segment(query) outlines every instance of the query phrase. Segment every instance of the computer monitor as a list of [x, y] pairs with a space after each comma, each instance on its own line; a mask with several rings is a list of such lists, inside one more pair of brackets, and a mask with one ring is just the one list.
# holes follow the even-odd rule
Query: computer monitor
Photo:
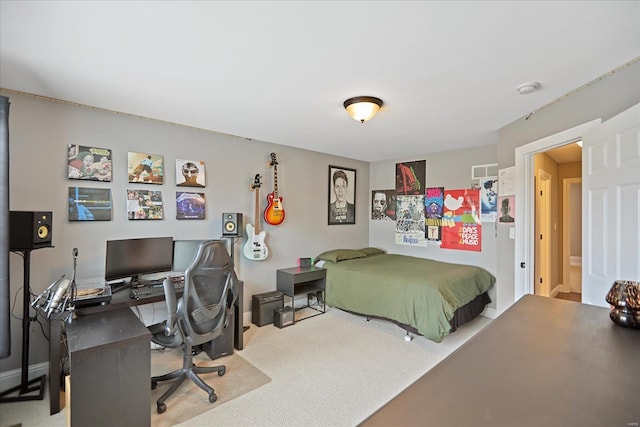
[[183, 273], [191, 264], [197, 251], [197, 249], [200, 243], [207, 240], [175, 240], [173, 243], [173, 264], [172, 271]]
[[156, 237], [152, 238], [146, 238], [115, 240], [106, 241], [106, 251], [105, 280], [110, 281], [122, 278], [132, 277], [131, 284], [138, 284], [142, 275], [147, 274], [163, 272], [170, 272], [172, 268], [173, 256], [173, 237]]

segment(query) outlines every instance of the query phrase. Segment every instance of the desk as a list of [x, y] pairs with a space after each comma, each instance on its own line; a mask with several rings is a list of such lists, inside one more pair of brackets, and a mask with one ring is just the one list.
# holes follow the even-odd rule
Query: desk
[[362, 426], [495, 426], [637, 426], [640, 421], [640, 380], [640, 330], [619, 327], [609, 320], [609, 309], [527, 294], [484, 329], [362, 423]]
[[[60, 412], [60, 382], [61, 368], [59, 363], [61, 352], [61, 347], [60, 338], [62, 325], [60, 320], [51, 320], [49, 323], [49, 352], [50, 356], [49, 371], [49, 385], [50, 415]], [[76, 316], [84, 316], [110, 312], [123, 309], [129, 310], [130, 307], [164, 301], [164, 295], [160, 295], [140, 300], [130, 298], [129, 289], [114, 293], [109, 304], [82, 307], [76, 311]], [[243, 319], [243, 281], [239, 280], [237, 283], [237, 291], [238, 295], [234, 305], [234, 348], [238, 350], [243, 350], [243, 334], [244, 330]], [[182, 297], [181, 292], [177, 296]]]
[[126, 307], [118, 310], [75, 318], [66, 326], [71, 376], [70, 400], [69, 414], [72, 426], [146, 426], [150, 425], [150, 347], [151, 333], [131, 310]]

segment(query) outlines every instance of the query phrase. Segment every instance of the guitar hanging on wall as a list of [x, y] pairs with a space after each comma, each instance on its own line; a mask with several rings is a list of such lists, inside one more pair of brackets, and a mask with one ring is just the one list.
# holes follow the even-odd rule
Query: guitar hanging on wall
[[271, 225], [279, 225], [285, 220], [285, 212], [282, 203], [283, 198], [278, 196], [277, 167], [278, 164], [275, 153], [270, 153], [271, 161], [269, 165], [274, 167], [274, 191], [268, 194], [267, 198], [268, 200], [268, 205], [264, 212], [264, 220]]
[[260, 231], [260, 209], [259, 204], [260, 202], [259, 189], [261, 185], [261, 175], [255, 174], [254, 182], [251, 186], [252, 191], [255, 190], [255, 225], [246, 224], [247, 240], [243, 248], [243, 254], [247, 259], [260, 261], [266, 259], [268, 255], [268, 249], [265, 243], [266, 231]]

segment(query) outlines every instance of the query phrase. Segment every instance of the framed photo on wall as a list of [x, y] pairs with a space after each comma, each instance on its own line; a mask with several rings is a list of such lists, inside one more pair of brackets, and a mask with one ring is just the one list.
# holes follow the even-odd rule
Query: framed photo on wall
[[67, 151], [68, 161], [68, 179], [88, 180], [110, 182], [112, 170], [112, 151], [109, 149], [70, 144]]
[[356, 170], [348, 168], [330, 165], [328, 173], [328, 225], [355, 224], [356, 196]]

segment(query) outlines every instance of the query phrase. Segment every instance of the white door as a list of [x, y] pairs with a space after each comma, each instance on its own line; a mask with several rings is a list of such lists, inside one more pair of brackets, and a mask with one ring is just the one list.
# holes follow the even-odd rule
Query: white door
[[536, 245], [535, 266], [536, 276], [535, 274], [534, 294], [549, 297], [551, 293], [550, 272], [550, 243], [551, 239], [550, 230], [550, 193], [551, 174], [541, 169], [538, 175], [538, 186], [535, 197], [536, 203], [536, 230], [535, 239]]
[[637, 105], [610, 119], [585, 134], [583, 141], [583, 252], [582, 272], [583, 288], [582, 302], [589, 304], [608, 307], [605, 296], [615, 280], [640, 280], [640, 104]]

